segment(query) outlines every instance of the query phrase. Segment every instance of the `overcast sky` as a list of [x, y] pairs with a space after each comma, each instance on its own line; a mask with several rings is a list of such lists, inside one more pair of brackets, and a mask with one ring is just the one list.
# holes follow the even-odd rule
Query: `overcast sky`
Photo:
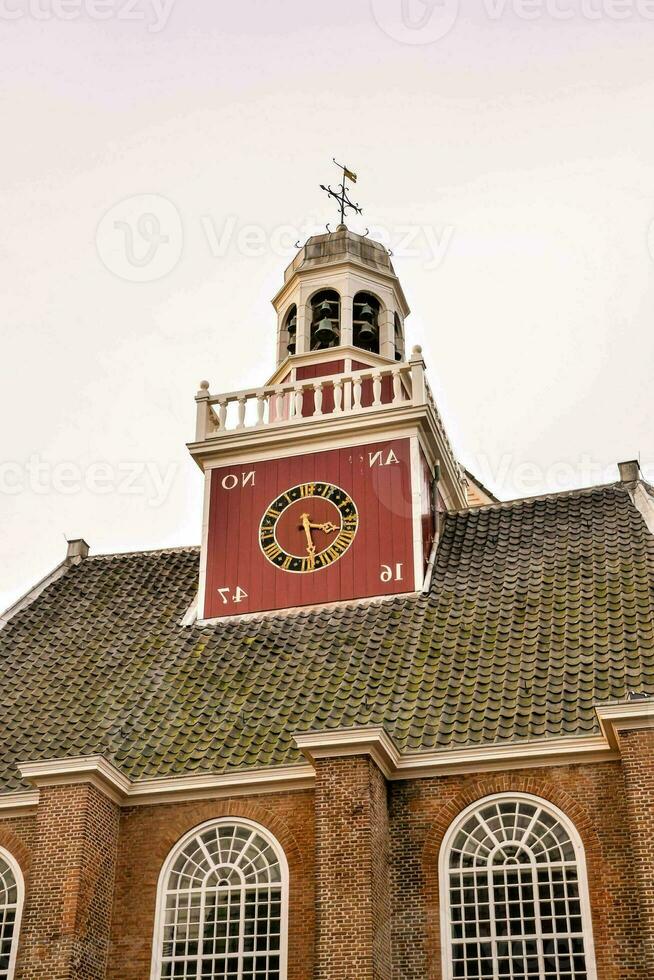
[[617, 461], [640, 455], [645, 472], [654, 479], [654, 436], [651, 423], [654, 302], [654, 3], [649, 0], [429, 0], [237, 0], [0, 0], [2, 150], [0, 154], [0, 314], [2, 329], [0, 408], [0, 608], [6, 605], [64, 557], [66, 537], [85, 536], [95, 553], [198, 543], [201, 517], [201, 476], [184, 447], [194, 433], [194, 393], [202, 377], [218, 392], [262, 382], [273, 369], [275, 321], [270, 301], [294, 252], [293, 243], [335, 219], [317, 184], [335, 179], [334, 155], [359, 173], [356, 193], [365, 214], [351, 225], [388, 241], [412, 310], [407, 342], [423, 344], [433, 388], [460, 459], [504, 498], [613, 480]]

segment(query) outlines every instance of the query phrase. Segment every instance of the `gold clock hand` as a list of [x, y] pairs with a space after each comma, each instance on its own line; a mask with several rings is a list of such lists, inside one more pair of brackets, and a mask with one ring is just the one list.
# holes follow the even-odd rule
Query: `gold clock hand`
[[302, 514], [301, 517], [302, 525], [304, 529], [307, 540], [307, 550], [310, 555], [315, 552], [315, 546], [312, 539], [311, 530], [312, 526], [310, 520], [309, 514]]
[[331, 533], [337, 531], [338, 527], [331, 522], [326, 522], [322, 524], [318, 524], [312, 523], [309, 526], [313, 529], [321, 530], [325, 533]]

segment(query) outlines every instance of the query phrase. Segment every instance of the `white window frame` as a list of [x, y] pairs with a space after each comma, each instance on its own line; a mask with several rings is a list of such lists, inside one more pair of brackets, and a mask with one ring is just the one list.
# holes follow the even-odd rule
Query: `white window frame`
[[168, 879], [174, 863], [180, 853], [189, 841], [208, 830], [220, 826], [242, 826], [257, 832], [274, 850], [279, 862], [281, 880], [280, 948], [280, 980], [287, 980], [288, 938], [288, 909], [289, 877], [288, 864], [283, 847], [271, 832], [261, 825], [248, 819], [237, 817], [224, 817], [209, 820], [196, 826], [176, 842], [163, 865], [158, 880], [153, 937], [151, 980], [160, 980], [162, 965], [165, 916], [165, 904]]
[[483, 797], [461, 811], [451, 823], [441, 844], [438, 867], [442, 961], [442, 975], [445, 980], [453, 980], [452, 957], [452, 921], [450, 911], [450, 889], [449, 858], [451, 846], [456, 835], [471, 814], [495, 802], [526, 802], [541, 808], [559, 821], [568, 834], [574, 849], [577, 868], [587, 973], [587, 980], [597, 980], [591, 909], [584, 846], [576, 827], [567, 815], [552, 803], [535, 795], [517, 792], [504, 792]]
[[15, 973], [17, 954], [20, 937], [20, 932], [25, 893], [23, 874], [17, 861], [10, 852], [0, 846], [0, 858], [4, 860], [8, 865], [15, 879], [17, 888], [17, 898], [16, 915], [9, 962], [8, 975], [8, 980], [13, 980]]

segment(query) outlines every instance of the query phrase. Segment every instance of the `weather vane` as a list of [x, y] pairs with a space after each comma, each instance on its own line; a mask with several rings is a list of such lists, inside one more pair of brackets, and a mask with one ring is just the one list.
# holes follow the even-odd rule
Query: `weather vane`
[[345, 214], [347, 209], [352, 209], [356, 214], [361, 214], [362, 210], [356, 203], [352, 202], [349, 196], [349, 190], [346, 183], [348, 180], [352, 183], [356, 183], [357, 179], [357, 175], [345, 166], [340, 164], [333, 158], [333, 163], [343, 171], [343, 175], [342, 182], [338, 190], [333, 190], [330, 185], [325, 186], [321, 184], [320, 186], [327, 194], [338, 202], [340, 210], [340, 223], [345, 224]]

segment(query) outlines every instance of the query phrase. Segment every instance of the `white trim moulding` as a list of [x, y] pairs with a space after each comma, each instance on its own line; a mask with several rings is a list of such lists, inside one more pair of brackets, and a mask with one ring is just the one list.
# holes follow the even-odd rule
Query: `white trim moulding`
[[229, 773], [130, 779], [102, 756], [96, 756], [18, 763], [21, 778], [33, 784], [34, 790], [0, 794], [0, 816], [27, 814], [38, 805], [40, 786], [91, 783], [121, 806], [135, 806], [311, 789], [315, 782], [315, 762], [320, 759], [360, 755], [367, 755], [374, 760], [388, 780], [393, 781], [458, 774], [509, 770], [527, 767], [549, 767], [557, 765], [588, 764], [620, 760], [620, 732], [654, 727], [654, 699], [595, 706], [602, 732], [591, 736], [535, 739], [522, 743], [508, 743], [439, 751], [401, 753], [391, 738], [381, 726], [374, 726], [295, 734], [294, 741], [308, 762], [289, 766], [236, 771]]

